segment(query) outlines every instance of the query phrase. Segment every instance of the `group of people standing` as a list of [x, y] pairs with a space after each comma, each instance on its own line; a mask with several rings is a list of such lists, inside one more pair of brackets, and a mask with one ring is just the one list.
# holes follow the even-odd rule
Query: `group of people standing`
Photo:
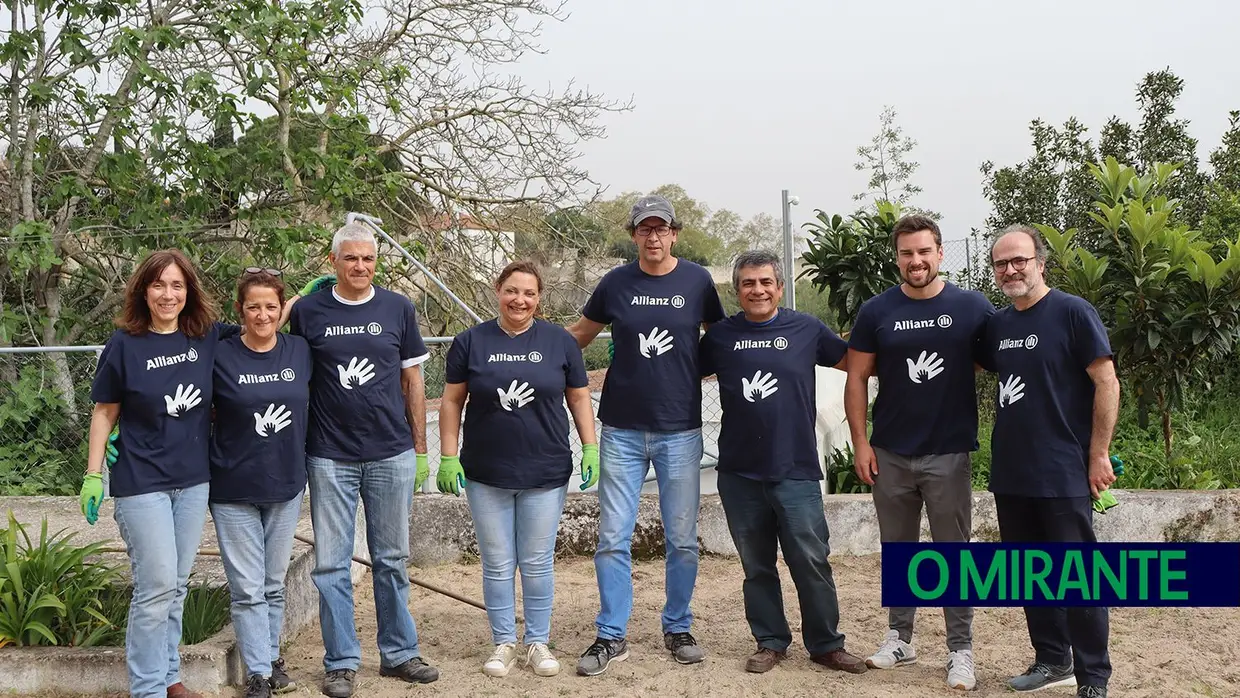
[[[692, 633], [691, 602], [698, 569], [702, 378], [716, 375], [723, 413], [717, 470], [719, 496], [743, 567], [745, 615], [758, 647], [744, 667], [762, 673], [784, 660], [793, 638], [783, 608], [776, 558], [781, 550], [799, 594], [805, 650], [820, 666], [855, 673], [913, 662], [911, 609], [891, 609], [891, 631], [877, 652], [865, 660], [846, 651], [832, 569], [814, 424], [817, 365], [847, 372], [846, 406], [861, 478], [873, 485], [883, 541], [916, 540], [924, 501], [936, 540], [969, 540], [971, 504], [969, 453], [977, 448], [976, 369], [1000, 373], [993, 477], [1004, 540], [1091, 540], [1089, 496], [1113, 482], [1105, 454], [1114, 420], [1106, 335], [1088, 303], [1044, 285], [1045, 247], [1032, 229], [1011, 230], [993, 248], [996, 282], [1014, 301], [1004, 311], [938, 277], [942, 238], [932, 219], [901, 219], [892, 240], [904, 283], [867, 302], [847, 342], [815, 317], [779, 306], [786, 278], [778, 256], [755, 250], [737, 257], [732, 280], [742, 312], [727, 317], [709, 272], [672, 254], [681, 226], [669, 201], [652, 195], [633, 205], [627, 225], [639, 258], [604, 275], [575, 323], [565, 329], [537, 317], [544, 282], [536, 265], [514, 261], [495, 280], [498, 316], [458, 334], [449, 350], [439, 417], [441, 455], [436, 480], [438, 491], [467, 497], [480, 550], [484, 596], [494, 649], [481, 668], [488, 676], [506, 676], [519, 661], [540, 677], [560, 673], [550, 642], [556, 534], [573, 470], [569, 417], [581, 438], [580, 489], [598, 488], [600, 515], [596, 568], [599, 599], [595, 641], [577, 659], [577, 674], [594, 677], [628, 656], [627, 629], [633, 607], [631, 544], [642, 486], [653, 466], [665, 539], [664, 646], [681, 665], [702, 662], [706, 654]], [[408, 602], [409, 515], [414, 495], [429, 477], [422, 364], [429, 357], [411, 301], [374, 283], [377, 243], [367, 228], [350, 223], [335, 232], [330, 259], [335, 271], [287, 298], [278, 270], [249, 268], [237, 283], [238, 326], [222, 324], [190, 261], [177, 251], [157, 251], [142, 263], [129, 281], [121, 323], [99, 359], [81, 508], [92, 524], [102, 497], [100, 470], [109, 462], [116, 520], [129, 551], [135, 584], [126, 645], [133, 697], [194, 697], [179, 679], [180, 618], [189, 574], [209, 506], [218, 534], [250, 698], [293, 689], [280, 654], [284, 582], [304, 489], [309, 487], [324, 656], [324, 695], [351, 697], [360, 663], [350, 572], [359, 500], [365, 504], [382, 674], [417, 684], [435, 681], [440, 673], [423, 659]], [[1029, 612], [1036, 662], [1012, 687], [1059, 685], [1074, 675], [1106, 695], [1106, 609]], [[948, 608], [948, 684], [973, 688], [971, 612]], [[615, 352], [603, 386], [597, 435], [582, 351], [609, 325]], [[519, 650], [515, 610], [515, 570], [521, 570], [525, 624]], [[880, 379], [872, 437], [866, 430], [867, 380]], [[1023, 332], [1025, 352], [1003, 351]]]

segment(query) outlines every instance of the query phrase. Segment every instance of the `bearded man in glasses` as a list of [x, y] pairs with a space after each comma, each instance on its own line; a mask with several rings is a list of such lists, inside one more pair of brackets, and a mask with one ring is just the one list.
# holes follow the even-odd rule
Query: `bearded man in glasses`
[[[990, 485], [995, 501], [1002, 542], [1031, 542], [1096, 543], [1092, 522], [1092, 502], [1116, 480], [1109, 459], [1109, 447], [1117, 417], [1120, 390], [1107, 333], [1095, 308], [1084, 299], [1047, 286], [1045, 278], [1047, 251], [1039, 232], [1027, 226], [1013, 226], [1002, 231], [991, 250], [995, 283], [1013, 303], [997, 312], [988, 323], [982, 365], [998, 374]], [[1106, 607], [1032, 607], [1024, 609], [1035, 658], [1025, 673], [1008, 680], [1009, 688], [1018, 691], [1077, 685], [1077, 697], [1105, 698], [1112, 670], [1108, 651], [1109, 619]]]

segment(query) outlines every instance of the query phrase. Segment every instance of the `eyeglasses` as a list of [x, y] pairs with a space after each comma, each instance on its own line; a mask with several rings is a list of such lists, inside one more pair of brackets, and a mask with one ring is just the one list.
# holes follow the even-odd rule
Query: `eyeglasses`
[[660, 237], [664, 237], [668, 235], [672, 232], [672, 228], [666, 226], [652, 227], [640, 227], [636, 228], [635, 233], [638, 237], [646, 237], [653, 233]]
[[271, 268], [247, 267], [244, 271], [245, 274], [255, 274], [264, 273], [278, 277], [282, 276], [283, 272], [280, 270]]
[[1001, 273], [1006, 271], [1010, 267], [1016, 271], [1021, 271], [1025, 269], [1028, 262], [1035, 258], [1025, 257], [1014, 257], [1008, 260], [995, 260], [991, 263], [995, 271]]

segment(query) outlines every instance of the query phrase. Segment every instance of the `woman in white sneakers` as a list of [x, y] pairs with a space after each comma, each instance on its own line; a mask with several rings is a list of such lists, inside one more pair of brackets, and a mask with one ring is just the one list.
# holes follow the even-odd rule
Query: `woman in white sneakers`
[[[529, 262], [514, 262], [503, 270], [495, 285], [500, 317], [457, 334], [447, 356], [446, 383], [439, 414], [442, 456], [437, 475], [438, 490], [459, 496], [468, 479], [467, 498], [473, 518], [484, 577], [483, 592], [495, 650], [482, 667], [485, 675], [505, 677], [519, 657], [515, 618], [515, 570], [520, 567], [523, 594], [525, 663], [537, 676], [556, 676], [561, 666], [548, 647], [554, 590], [553, 568], [557, 530], [573, 466], [566, 401], [583, 444], [582, 470], [590, 476], [598, 470], [598, 447], [584, 361], [577, 343], [563, 327], [535, 318], [543, 285], [538, 268]], [[461, 440], [461, 415], [468, 400]]]

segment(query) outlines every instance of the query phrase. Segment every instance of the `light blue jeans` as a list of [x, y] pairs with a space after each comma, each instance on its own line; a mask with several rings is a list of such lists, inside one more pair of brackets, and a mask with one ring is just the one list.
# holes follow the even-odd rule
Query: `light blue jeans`
[[596, 619], [597, 635], [605, 640], [625, 638], [633, 604], [631, 541], [635, 526], [640, 494], [646, 475], [653, 464], [658, 485], [660, 511], [665, 533], [665, 584], [666, 600], [661, 621], [663, 633], [688, 632], [692, 623], [690, 604], [696, 581], [699, 559], [697, 524], [700, 501], [700, 473], [703, 445], [701, 429], [677, 432], [647, 432], [612, 428], [604, 425], [601, 431], [598, 493], [600, 506], [599, 542], [595, 557], [596, 573], [600, 597], [600, 611]]
[[114, 518], [128, 550], [133, 583], [133, 593], [129, 611], [126, 636], [126, 659], [130, 680], [130, 695], [134, 698], [165, 698], [167, 687], [180, 681], [179, 675], [182, 616], [189, 577], [204, 528], [208, 505], [209, 483], [204, 483], [193, 487], [114, 499]]
[[471, 481], [466, 491], [480, 551], [483, 576], [483, 595], [494, 644], [516, 643], [515, 604], [515, 571], [520, 567], [525, 625], [524, 644], [548, 643], [554, 595], [554, 559], [557, 533], [567, 487], [519, 490], [497, 488]]
[[406, 564], [409, 552], [409, 519], [415, 474], [415, 454], [412, 449], [391, 458], [366, 462], [348, 462], [307, 456], [312, 523], [315, 535], [315, 568], [311, 576], [319, 593], [320, 626], [325, 650], [324, 671], [360, 668], [361, 648], [355, 627], [353, 588], [350, 573], [354, 549], [357, 507], [360, 498], [364, 509], [378, 630], [377, 641], [382, 668], [392, 668], [420, 655], [415, 625], [408, 607], [410, 584]]
[[302, 499], [300, 494], [287, 502], [271, 504], [212, 503], [210, 507], [230, 590], [232, 619], [246, 673], [270, 677], [273, 663], [280, 655], [280, 641], [285, 603], [285, 576], [289, 565]]

